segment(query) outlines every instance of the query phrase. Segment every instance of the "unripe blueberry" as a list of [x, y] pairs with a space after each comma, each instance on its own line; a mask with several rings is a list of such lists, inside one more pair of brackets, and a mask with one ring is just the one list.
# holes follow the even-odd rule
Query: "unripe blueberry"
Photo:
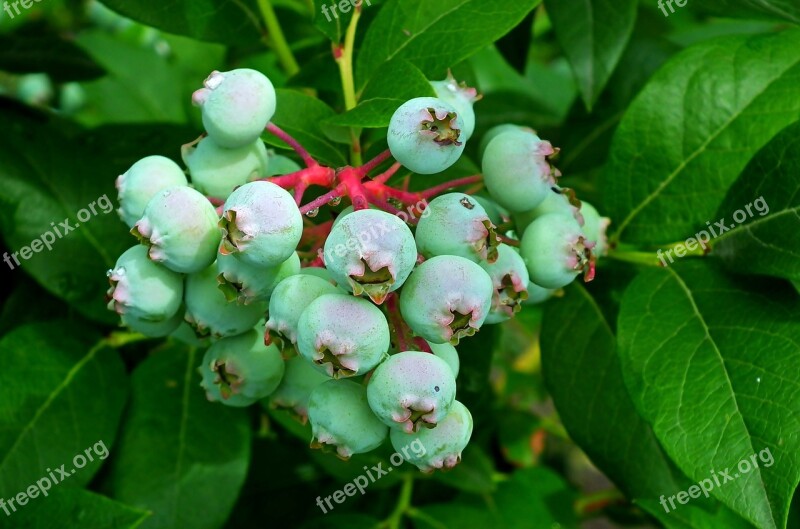
[[455, 377], [451, 368], [443, 359], [433, 354], [417, 351], [407, 351], [392, 355], [378, 366], [369, 381], [367, 389], [367, 395], [370, 406], [380, 420], [392, 427], [408, 433], [419, 431], [421, 427], [434, 428], [447, 415], [455, 399], [456, 387]]
[[381, 304], [389, 293], [398, 289], [406, 280], [415, 266], [417, 258], [417, 250], [413, 234], [406, 224], [396, 216], [382, 211], [365, 209], [353, 212], [340, 220], [332, 229], [325, 243], [324, 252], [325, 265], [337, 283], [357, 295], [366, 294], [374, 303]]
[[202, 337], [198, 336], [195, 330], [184, 318], [185, 310], [180, 311], [181, 320], [179, 325], [170, 335], [171, 338], [177, 341], [194, 347], [206, 349], [211, 345], [211, 340], [207, 337]]
[[210, 336], [217, 337], [233, 336], [247, 331], [253, 328], [263, 316], [266, 311], [266, 303], [258, 302], [247, 305], [242, 305], [235, 302], [228, 302], [223, 292], [218, 288], [217, 273], [217, 268], [215, 264], [202, 271], [188, 276], [186, 280], [185, 292], [186, 320], [195, 330], [200, 337]]
[[607, 230], [611, 222], [610, 218], [601, 216], [595, 207], [584, 201], [581, 207], [581, 212], [585, 221], [583, 228], [584, 233], [589, 241], [595, 243], [595, 247], [592, 250], [595, 255], [600, 256], [605, 256], [608, 252], [608, 243]]
[[571, 216], [577, 221], [579, 225], [583, 226], [585, 221], [581, 212], [582, 204], [577, 198], [573, 190], [566, 188], [553, 187], [550, 192], [546, 194], [546, 198], [536, 207], [531, 210], [514, 215], [516, 226], [518, 233], [523, 233], [526, 228], [536, 219], [546, 214], [555, 213], [565, 214]]
[[539, 137], [524, 131], [508, 131], [500, 134], [488, 144], [482, 160], [484, 182], [493, 199], [513, 213], [523, 212], [535, 208], [546, 198], [560, 173], [550, 165], [548, 158], [558, 153], [549, 142], [541, 140]]
[[462, 337], [473, 335], [480, 329], [490, 311], [494, 289], [491, 278], [483, 268], [473, 262], [459, 256], [436, 256], [420, 264], [405, 283], [400, 295], [400, 309], [403, 317], [415, 334], [432, 343], [444, 343], [449, 342], [455, 346]]
[[333, 378], [355, 376], [364, 374], [380, 363], [390, 346], [390, 335], [388, 323], [383, 313], [369, 301], [349, 295], [341, 294], [326, 294], [317, 298], [303, 310], [298, 323], [297, 348], [300, 354]]
[[172, 316], [166, 319], [158, 321], [147, 320], [127, 313], [121, 314], [121, 323], [136, 332], [152, 338], [159, 338], [167, 336], [177, 329], [183, 320], [184, 314], [183, 307]]
[[392, 116], [388, 131], [387, 139], [390, 150], [395, 159], [408, 169], [419, 174], [433, 174], [441, 172], [457, 162], [464, 150], [464, 139], [461, 132], [464, 126], [454, 107], [436, 98], [425, 97], [412, 99], [399, 107]]
[[531, 281], [544, 288], [553, 289], [561, 288], [572, 282], [580, 273], [584, 272], [586, 282], [594, 277], [594, 257], [591, 250], [594, 244], [588, 241], [576, 220], [571, 216], [562, 214], [552, 213], [538, 218], [526, 228], [521, 242], [520, 251], [529, 272]]
[[236, 301], [242, 304], [249, 304], [257, 302], [268, 302], [271, 294], [279, 282], [288, 277], [299, 273], [301, 268], [301, 260], [295, 251], [284, 263], [276, 267], [269, 268], [255, 267], [231, 255], [219, 254], [217, 261], [219, 287], [228, 301]]
[[284, 352], [297, 342], [298, 324], [302, 313], [314, 300], [325, 294], [342, 294], [342, 291], [323, 278], [305, 273], [301, 273], [286, 278], [277, 284], [271, 295], [269, 303], [268, 319], [266, 323], [266, 328], [268, 341], [274, 341]]
[[269, 164], [265, 176], [277, 176], [289, 174], [295, 172], [300, 171], [302, 168], [297, 162], [286, 156], [276, 154], [275, 151], [268, 151]]
[[183, 276], [151, 261], [144, 246], [139, 245], [129, 249], [120, 256], [113, 269], [107, 272], [111, 287], [108, 291], [109, 302], [108, 308], [120, 314], [127, 314], [134, 318], [156, 323], [172, 318], [181, 308], [184, 288], [183, 283]]
[[307, 417], [308, 401], [312, 391], [321, 384], [332, 379], [320, 372], [310, 363], [306, 359], [299, 356], [295, 356], [285, 361], [285, 371], [284, 376], [278, 388], [269, 397], [269, 406], [274, 408], [290, 410], [294, 415], [305, 423]]
[[39, 106], [44, 106], [48, 104], [53, 97], [54, 91], [52, 82], [49, 76], [44, 73], [38, 73], [24, 75], [19, 78], [16, 90], [17, 97], [22, 101], [30, 105]]
[[477, 262], [487, 261], [494, 262], [497, 258], [497, 247], [499, 240], [495, 232], [495, 228], [484, 209], [474, 198], [462, 193], [449, 193], [440, 196], [431, 201], [426, 209], [427, 215], [418, 221], [415, 238], [418, 252], [427, 258], [443, 255], [455, 255]]
[[222, 200], [226, 199], [235, 188], [244, 184], [253, 179], [261, 178], [266, 176], [269, 163], [266, 147], [260, 139], [242, 147], [231, 149], [218, 146], [211, 137], [205, 137], [194, 147], [186, 145], [182, 153], [184, 162], [188, 167], [194, 187], [203, 194]]
[[117, 178], [116, 185], [120, 207], [118, 213], [125, 224], [130, 228], [143, 216], [146, 207], [150, 200], [160, 192], [172, 187], [183, 186], [188, 186], [188, 182], [182, 169], [174, 161], [162, 156], [149, 156], [138, 161], [126, 172]]
[[457, 377], [460, 369], [460, 360], [456, 348], [452, 345], [448, 343], [438, 344], [427, 342], [430, 347], [433, 354], [443, 359], [450, 367], [453, 373], [454, 377]]
[[279, 186], [265, 181], [258, 181], [246, 184], [233, 191], [226, 201], [219, 224], [223, 231], [223, 238], [220, 253], [229, 253], [254, 266], [265, 268], [278, 266], [289, 258], [295, 250], [302, 236], [303, 224], [302, 216], [292, 196]]
[[195, 91], [192, 99], [194, 104], [201, 107], [203, 124], [209, 136], [219, 145], [226, 148], [239, 148], [252, 143], [259, 137], [275, 113], [276, 105], [276, 94], [273, 86], [269, 79], [261, 73], [251, 69], [238, 69], [227, 72], [214, 71], [204, 82], [205, 88]]
[[174, 271], [187, 274], [197, 272], [209, 266], [216, 259], [216, 251], [221, 238], [216, 210], [206, 197], [194, 189], [187, 187], [173, 187], [160, 192], [149, 202], [141, 219], [136, 223], [131, 231], [141, 242], [149, 247], [149, 256], [154, 261], [160, 263]]
[[499, 257], [495, 263], [480, 265], [485, 269], [492, 279], [494, 287], [494, 292], [491, 311], [486, 320], [486, 324], [494, 324], [509, 320], [521, 309], [520, 304], [528, 298], [527, 290], [530, 279], [525, 262], [516, 250], [510, 246], [503, 244], [499, 246]]
[[513, 124], [502, 124], [490, 128], [484, 135], [481, 140], [479, 147], [479, 155], [480, 159], [483, 159], [484, 154], [489, 143], [496, 137], [505, 132], [514, 131], [521, 131], [526, 132], [535, 136], [536, 132], [531, 128]]
[[476, 88], [467, 87], [465, 82], [458, 83], [450, 71], [446, 80], [431, 82], [438, 98], [452, 106], [463, 121], [462, 140], [465, 142], [471, 138], [475, 128], [475, 113], [472, 105], [482, 97], [478, 95]]
[[202, 386], [205, 390], [208, 398], [211, 402], [220, 401], [228, 406], [241, 407], [248, 406], [269, 395], [278, 388], [284, 373], [285, 365], [280, 353], [276, 347], [265, 345], [259, 332], [251, 329], [245, 333], [222, 339], [212, 345], [205, 354], [200, 370], [202, 377]]
[[426, 473], [439, 469], [451, 469], [460, 462], [462, 452], [469, 442], [473, 429], [473, 422], [471, 414], [465, 406], [458, 401], [454, 401], [449, 413], [434, 429], [423, 429], [418, 432], [409, 434], [394, 429], [390, 431], [390, 439], [395, 450], [399, 451], [413, 443], [421, 444], [424, 450], [413, 451], [406, 460], [413, 464]]
[[366, 391], [362, 385], [349, 380], [328, 380], [315, 388], [311, 393], [308, 403], [308, 418], [312, 428], [311, 448], [322, 448], [326, 445], [335, 447], [339, 457], [346, 460], [352, 455], [368, 452], [380, 446], [385, 440], [388, 434], [388, 428], [375, 416], [367, 402]]
[[[333, 285], [336, 286], [336, 283], [329, 271], [325, 268], [321, 267], [310, 267], [301, 268], [299, 274], [310, 275], [321, 278]], [[344, 290], [341, 291], [344, 292]]]

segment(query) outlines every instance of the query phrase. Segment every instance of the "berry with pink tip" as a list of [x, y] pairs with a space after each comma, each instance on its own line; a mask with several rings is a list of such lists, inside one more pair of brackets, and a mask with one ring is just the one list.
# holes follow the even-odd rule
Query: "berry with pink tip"
[[203, 124], [208, 134], [218, 146], [231, 149], [240, 148], [250, 144], [258, 139], [273, 116], [276, 108], [276, 93], [270, 80], [258, 71], [244, 68], [225, 72], [213, 71], [204, 82], [204, 88], [197, 90], [192, 97], [193, 105], [201, 107]]
[[451, 71], [448, 71], [448, 75], [446, 79], [441, 81], [432, 81], [431, 83], [438, 98], [454, 107], [459, 116], [463, 122], [463, 141], [469, 140], [474, 132], [476, 119], [473, 107], [474, 103], [482, 98], [475, 88], [468, 87], [464, 81], [460, 83], [456, 80]]
[[127, 250], [117, 261], [114, 268], [107, 273], [111, 286], [108, 291], [108, 308], [121, 315], [126, 314], [130, 317], [149, 321], [154, 323], [170, 319], [181, 309], [184, 288], [183, 276], [148, 259], [148, 251], [144, 246], [138, 245]]
[[174, 161], [162, 156], [148, 156], [134, 163], [128, 171], [118, 177], [116, 181], [116, 185], [120, 207], [117, 212], [125, 223], [130, 229], [141, 218], [148, 203], [159, 192], [172, 187], [181, 186], [188, 186], [188, 182], [182, 169]]
[[223, 237], [219, 250], [222, 254], [230, 254], [256, 267], [266, 268], [279, 266], [289, 258], [295, 250], [302, 236], [303, 226], [302, 216], [292, 196], [286, 191], [275, 184], [263, 181], [256, 181], [244, 185], [233, 191], [224, 204], [222, 218], [219, 222]]
[[390, 439], [393, 447], [399, 451], [413, 443], [421, 444], [424, 450], [413, 451], [406, 460], [418, 467], [422, 472], [429, 473], [439, 469], [450, 469], [456, 466], [461, 460], [462, 452], [469, 442], [473, 429], [473, 420], [470, 412], [461, 402], [455, 401], [446, 417], [434, 429], [423, 429], [417, 432], [409, 434], [394, 429], [390, 431]]
[[366, 391], [362, 385], [349, 380], [328, 380], [315, 388], [311, 393], [308, 403], [308, 418], [312, 428], [311, 447], [319, 449], [334, 447], [339, 458], [346, 460], [355, 454], [368, 452], [377, 448], [385, 441], [389, 430], [374, 414], [368, 405]]
[[174, 271], [188, 274], [200, 271], [214, 262], [221, 237], [216, 210], [206, 197], [194, 189], [187, 187], [173, 187], [159, 192], [148, 204], [141, 219], [136, 223], [131, 231], [143, 244], [149, 247], [148, 255], [154, 261], [161, 264]]
[[301, 262], [298, 255], [295, 251], [290, 257], [279, 266], [270, 268], [255, 267], [231, 255], [219, 254], [217, 261], [217, 268], [219, 272], [217, 279], [220, 289], [228, 300], [243, 304], [249, 304], [259, 302], [268, 302], [275, 287], [284, 279], [300, 272]]
[[587, 282], [593, 280], [595, 269], [595, 260], [592, 250], [594, 243], [590, 242], [575, 219], [571, 216], [557, 213], [551, 213], [538, 218], [528, 226], [523, 235], [520, 248], [520, 253], [527, 267], [531, 281], [540, 286], [549, 289], [559, 289], [569, 284], [579, 275], [583, 273]]
[[423, 97], [409, 100], [398, 108], [392, 116], [388, 130], [387, 139], [392, 156], [406, 168], [418, 174], [433, 174], [441, 172], [456, 163], [462, 154], [465, 146], [462, 131], [464, 124], [454, 107], [438, 98]]
[[415, 266], [417, 258], [417, 250], [413, 234], [406, 224], [397, 216], [377, 210], [359, 210], [338, 219], [325, 243], [324, 254], [326, 266], [337, 283], [350, 290], [356, 295], [366, 294], [375, 304], [381, 304], [389, 293], [398, 289], [406, 280]]
[[549, 142], [541, 140], [538, 136], [523, 130], [510, 130], [497, 135], [487, 146], [482, 159], [484, 182], [493, 199], [512, 213], [518, 213], [531, 210], [543, 202], [561, 173], [551, 166], [549, 159], [559, 152]]
[[488, 273], [476, 263], [462, 257], [454, 256], [436, 256], [420, 264], [406, 282], [400, 294], [400, 309], [403, 317], [415, 334], [432, 343], [450, 343], [456, 346], [461, 338], [474, 335], [483, 324], [490, 311], [494, 289], [492, 280]]
[[381, 421], [395, 429], [409, 433], [418, 431], [422, 428], [434, 428], [449, 412], [454, 401], [456, 392], [456, 381], [452, 369], [445, 360], [433, 354], [417, 351], [407, 351], [392, 355], [377, 367], [369, 381], [367, 395], [370, 406]]
[[494, 286], [494, 292], [491, 311], [486, 320], [486, 324], [494, 324], [509, 320], [521, 309], [521, 305], [528, 297], [527, 291], [530, 278], [524, 261], [515, 248], [502, 243], [498, 248], [499, 257], [495, 263], [486, 263], [482, 265], [492, 279]]
[[374, 305], [367, 300], [343, 294], [326, 294], [317, 298], [303, 310], [298, 323], [297, 348], [300, 354], [330, 377], [339, 378], [362, 375], [375, 367], [384, 357], [390, 346], [390, 335], [388, 323], [383, 313]]

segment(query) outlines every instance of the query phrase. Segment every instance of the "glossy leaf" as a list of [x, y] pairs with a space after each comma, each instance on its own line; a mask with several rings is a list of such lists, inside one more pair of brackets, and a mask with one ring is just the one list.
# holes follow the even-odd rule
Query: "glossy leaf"
[[782, 129], [800, 118], [800, 101], [795, 90], [800, 72], [800, 30], [790, 30], [775, 34], [727, 37], [701, 43], [678, 55], [656, 74], [628, 110], [616, 134], [603, 188], [606, 207], [616, 226], [615, 237], [631, 243], [670, 243], [690, 236], [712, 219], [729, 188], [755, 153]]
[[204, 529], [221, 527], [231, 511], [245, 478], [250, 454], [250, 433], [246, 411], [208, 402], [199, 384], [200, 376], [197, 370], [202, 356], [194, 349], [174, 346], [156, 352], [135, 370], [132, 377], [132, 396], [127, 418], [104, 488], [117, 500], [154, 513], [141, 527], [145, 529], [162, 529], [178, 527], [185, 529]]
[[712, 495], [761, 529], [784, 528], [790, 502], [800, 476], [800, 403], [797, 380], [792, 375], [800, 371], [800, 299], [780, 285], [750, 281], [742, 286], [707, 264], [694, 262], [643, 272], [626, 290], [619, 317], [619, 347], [625, 381], [638, 411], [650, 425], [670, 458], [694, 481], [719, 479], [720, 486], [713, 486]]

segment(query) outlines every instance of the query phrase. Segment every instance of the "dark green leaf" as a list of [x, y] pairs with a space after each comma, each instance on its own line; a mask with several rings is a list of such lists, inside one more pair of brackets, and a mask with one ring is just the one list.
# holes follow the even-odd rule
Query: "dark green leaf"
[[729, 192], [717, 215], [725, 226], [737, 225], [712, 242], [713, 252], [736, 272], [771, 275], [800, 281], [800, 178], [800, 123], [786, 129], [764, 148], [751, 162]]
[[[572, 285], [564, 298], [548, 302], [542, 329], [542, 361], [543, 373], [561, 418], [570, 436], [589, 456], [596, 465], [629, 497], [634, 498], [652, 513], [665, 513], [658, 501], [662, 495], [671, 496], [693, 484], [676, 469], [661, 447], [652, 429], [639, 415], [625, 387], [619, 358], [616, 351], [616, 341], [608, 322], [595, 301], [582, 286]], [[668, 513], [670, 519], [691, 519], [702, 525], [688, 527], [714, 528], [719, 519], [740, 520], [727, 509], [718, 507], [703, 497]], [[732, 522], [725, 527], [732, 529], [740, 528]]]
[[382, 0], [347, 0], [343, 2], [340, 0], [313, 0], [314, 11], [313, 18], [314, 26], [330, 39], [333, 43], [342, 43], [345, 38], [345, 34], [354, 14], [356, 4], [364, 10], [377, 6]]
[[636, 19], [638, 2], [633, 0], [545, 0], [547, 12], [552, 22], [559, 42], [570, 62], [587, 108], [591, 109], [614, 71], [633, 31]]
[[[800, 372], [800, 300], [794, 292], [787, 292], [781, 285], [757, 284], [751, 280], [745, 289], [702, 261], [645, 271], [630, 285], [623, 299], [619, 320], [619, 347], [625, 381], [638, 411], [651, 426], [664, 449], [689, 478], [697, 482], [719, 477], [721, 486], [714, 486], [710, 494], [762, 529], [784, 528], [792, 495], [800, 477], [800, 404], [795, 374]], [[722, 477], [726, 469], [731, 479]]]
[[412, 514], [415, 529], [485, 529], [489, 527], [497, 527], [497, 517], [483, 507], [460, 503], [443, 503], [441, 504], [429, 504], [415, 510]]
[[388, 126], [392, 116], [399, 106], [401, 106], [406, 100], [401, 99], [379, 98], [363, 100], [357, 107], [343, 114], [335, 116], [326, 120], [326, 123], [341, 126], [348, 126], [366, 128], [382, 128]]
[[[0, 120], [7, 124], [0, 132], [0, 187], [4, 188], [0, 201], [0, 223], [5, 241], [16, 254], [19, 266], [9, 257], [15, 267], [12, 273], [21, 273], [20, 267], [50, 292], [66, 301], [87, 317], [102, 322], [113, 323], [118, 320], [105, 306], [105, 295], [108, 285], [105, 274], [123, 251], [136, 243], [113, 210], [117, 198], [113, 180], [144, 155], [162, 153], [165, 145], [173, 145], [171, 151], [177, 154], [180, 148], [177, 139], [187, 131], [164, 126], [99, 128], [84, 136], [68, 137], [57, 123], [43, 116], [24, 112], [0, 105]], [[51, 251], [41, 248], [42, 255], [34, 253], [26, 261], [20, 252], [41, 237], [54, 240]], [[74, 229], [68, 233], [58, 226], [64, 222]]]
[[691, 3], [692, 7], [704, 12], [711, 13], [724, 17], [739, 17], [748, 18], [753, 17], [789, 21], [800, 25], [800, 6], [794, 0], [715, 0], [711, 2], [697, 2]]
[[754, 154], [782, 129], [800, 118], [800, 107], [795, 91], [800, 70], [800, 31], [785, 31], [777, 34], [729, 37], [699, 44], [678, 55], [655, 75], [629, 109], [615, 137], [604, 186], [605, 204], [617, 227], [615, 236], [628, 242], [669, 243], [686, 238], [712, 219], [728, 189]]
[[[127, 392], [127, 380], [122, 362], [116, 352], [105, 345], [94, 332], [76, 323], [50, 322], [29, 325], [15, 329], [0, 341], [0, 357], [3, 367], [0, 373], [0, 402], [3, 408], [0, 431], [0, 498], [10, 498], [54, 472], [56, 479], [52, 486], [82, 487], [86, 485], [103, 464], [115, 439]], [[66, 476], [58, 471], [63, 465]]]
[[577, 529], [579, 525], [573, 505], [578, 495], [559, 475], [544, 467], [534, 467], [515, 471], [509, 481], [502, 482], [494, 496], [497, 511], [502, 521], [501, 527], [508, 529], [521, 529], [531, 527], [531, 521], [535, 519], [537, 527], [558, 527], [564, 529]]
[[194, 349], [175, 346], [155, 352], [134, 371], [132, 379], [132, 398], [127, 419], [105, 485], [112, 497], [130, 505], [152, 511], [153, 515], [142, 525], [142, 529], [203, 529], [220, 527], [229, 515], [245, 478], [250, 455], [250, 429], [245, 411], [209, 402], [199, 384], [200, 377], [197, 371], [202, 356]]
[[[277, 111], [272, 121], [295, 138], [319, 161], [336, 167], [345, 165], [347, 161], [338, 147], [334, 146], [322, 130], [321, 123], [334, 116], [334, 111], [320, 100], [294, 90], [278, 89], [277, 94]], [[273, 146], [288, 148], [286, 144], [269, 134], [265, 134], [264, 139]]]
[[458, 490], [480, 494], [492, 493], [497, 487], [493, 480], [494, 467], [492, 461], [486, 453], [473, 441], [463, 451], [461, 462], [451, 470], [444, 472], [435, 472], [433, 478]]
[[435, 92], [432, 86], [420, 69], [408, 61], [400, 59], [394, 59], [380, 66], [373, 77], [364, 89], [361, 99], [366, 100], [377, 98], [391, 98], [405, 101], [417, 97], [435, 96]]
[[396, 58], [403, 58], [413, 63], [429, 76], [443, 76], [447, 68], [452, 67], [508, 32], [539, 4], [542, 0], [523, 0], [499, 3], [476, 0], [388, 0], [368, 29], [357, 60], [358, 84], [363, 87], [373, 77], [383, 63]]
[[94, 79], [102, 76], [106, 72], [88, 54], [74, 44], [42, 27], [38, 27], [35, 31], [17, 32], [0, 36], [0, 70], [16, 73], [46, 73], [56, 82], [79, 81]]
[[232, 2], [221, 0], [142, 0], [135, 2], [124, 0], [104, 0], [104, 5], [127, 17], [153, 27], [172, 33], [189, 36], [197, 39], [230, 44], [251, 44], [258, 41], [260, 37], [259, 11], [254, 1], [246, 0]]
[[52, 490], [46, 498], [41, 497], [33, 500], [33, 504], [22, 508], [10, 518], [0, 515], [0, 528], [19, 529], [57, 529], [66, 528], [95, 529], [136, 529], [151, 514], [147, 512], [135, 509], [95, 493], [80, 489], [60, 488]]

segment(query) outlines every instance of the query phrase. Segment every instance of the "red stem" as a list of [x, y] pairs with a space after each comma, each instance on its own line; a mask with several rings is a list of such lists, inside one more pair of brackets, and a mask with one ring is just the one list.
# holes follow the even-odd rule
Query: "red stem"
[[339, 184], [332, 190], [309, 203], [304, 206], [300, 207], [301, 214], [307, 214], [308, 212], [321, 207], [325, 205], [333, 199], [342, 197], [346, 189], [343, 184]]
[[424, 198], [431, 198], [442, 192], [454, 187], [464, 186], [480, 182], [484, 179], [481, 174], [472, 176], [454, 180], [438, 185], [421, 192]]
[[388, 149], [371, 160], [356, 169], [360, 174], [363, 178], [370, 172], [376, 168], [382, 163], [391, 157], [391, 153]]
[[266, 126], [266, 130], [289, 145], [303, 160], [306, 166], [310, 168], [319, 164], [314, 159], [302, 145], [290, 135], [281, 129], [277, 125], [270, 123]]
[[403, 320], [398, 308], [397, 303], [398, 298], [396, 293], [393, 292], [388, 295], [385, 302], [387, 311], [391, 324], [394, 329], [398, 348], [400, 352], [406, 351], [410, 350], [408, 340], [406, 334], [405, 322]]
[[403, 166], [398, 162], [396, 162], [387, 170], [383, 173], [373, 178], [372, 181], [380, 184], [384, 184]]

